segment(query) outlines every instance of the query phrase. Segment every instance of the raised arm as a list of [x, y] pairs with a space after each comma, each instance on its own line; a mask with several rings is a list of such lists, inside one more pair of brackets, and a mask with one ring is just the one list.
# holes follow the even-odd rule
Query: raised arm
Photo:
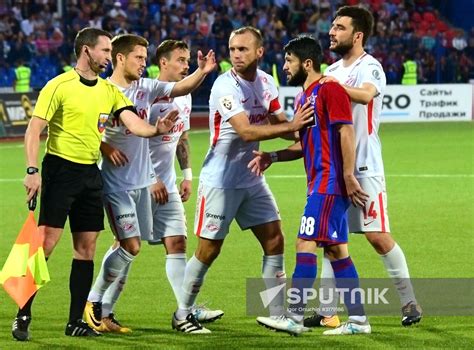
[[135, 113], [127, 109], [123, 109], [120, 113], [119, 117], [123, 123], [134, 135], [147, 138], [151, 137], [168, 132], [173, 126], [178, 117], [179, 112], [177, 110], [173, 110], [167, 113], [163, 118], [159, 118], [154, 126], [149, 124], [144, 120], [138, 117]]
[[176, 83], [171, 93], [171, 97], [183, 96], [193, 91], [201, 85], [208, 73], [214, 70], [217, 66], [214, 53], [211, 49], [205, 57], [199, 49], [198, 54], [198, 68], [190, 75], [184, 79]]

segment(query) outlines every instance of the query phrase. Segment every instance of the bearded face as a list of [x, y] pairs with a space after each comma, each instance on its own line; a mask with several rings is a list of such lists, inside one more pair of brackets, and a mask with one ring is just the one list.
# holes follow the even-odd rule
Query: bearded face
[[306, 80], [308, 75], [303, 68], [303, 64], [299, 64], [294, 72], [292, 72], [288, 70], [287, 73], [287, 80], [289, 85], [292, 86], [302, 86]]

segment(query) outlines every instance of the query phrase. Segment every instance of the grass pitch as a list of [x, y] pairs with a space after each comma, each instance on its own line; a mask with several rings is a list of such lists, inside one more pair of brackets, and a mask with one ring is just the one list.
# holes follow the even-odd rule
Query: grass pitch
[[[225, 317], [207, 327], [214, 332], [207, 336], [189, 336], [172, 331], [169, 323], [176, 304], [164, 270], [164, 247], [144, 245], [131, 270], [129, 281], [116, 309], [119, 319], [134, 331], [128, 335], [109, 334], [96, 339], [69, 338], [64, 335], [69, 303], [68, 280], [72, 255], [70, 234], [67, 226], [61, 241], [48, 263], [52, 281], [40, 291], [33, 307], [32, 338], [29, 343], [14, 342], [9, 331], [17, 307], [4, 291], [0, 289], [0, 349], [24, 349], [69, 348], [75, 349], [238, 348], [428, 348], [472, 348], [474, 343], [474, 316], [431, 316], [427, 313], [420, 324], [409, 328], [402, 328], [399, 316], [369, 316], [373, 331], [372, 335], [349, 337], [323, 337], [321, 328], [296, 338], [280, 333], [273, 333], [257, 325], [253, 317], [246, 316], [245, 280], [249, 277], [260, 277], [261, 252], [257, 242], [248, 231], [242, 232], [234, 224], [220, 256], [210, 270], [199, 297], [199, 301], [209, 301], [211, 307], [224, 309]], [[422, 123], [416, 124], [383, 124], [381, 128], [392, 233], [406, 254], [412, 278], [474, 278], [472, 255], [474, 248], [474, 123]], [[25, 167], [22, 144], [18, 143], [0, 143], [0, 266], [4, 262], [27, 213], [22, 182]], [[300, 218], [305, 202], [305, 182], [302, 162], [275, 164], [267, 173], [267, 179], [275, 195], [281, 211], [283, 227], [286, 234], [286, 271], [290, 276], [294, 267], [294, 243]], [[363, 236], [350, 236], [350, 251], [361, 277], [384, 278], [386, 274], [382, 263]], [[208, 146], [208, 135], [205, 131], [191, 134], [193, 170], [196, 177]], [[192, 233], [195, 193], [186, 205], [189, 226], [188, 257], [194, 251], [196, 240]], [[96, 259], [96, 274], [103, 255], [112, 241], [111, 231], [107, 228], [99, 238]], [[272, 150], [285, 147], [286, 142], [277, 140], [262, 143], [262, 150]], [[199, 183], [194, 179], [194, 193]]]

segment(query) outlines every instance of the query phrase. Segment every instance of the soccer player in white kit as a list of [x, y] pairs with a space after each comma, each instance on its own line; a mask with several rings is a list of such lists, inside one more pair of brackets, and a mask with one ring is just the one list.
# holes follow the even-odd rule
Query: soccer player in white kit
[[[295, 131], [311, 121], [310, 112], [307, 104], [297, 112], [292, 122], [288, 122], [278, 101], [278, 92], [272, 77], [257, 68], [258, 62], [263, 55], [263, 40], [259, 31], [252, 27], [244, 27], [235, 30], [231, 33], [229, 41], [230, 56], [233, 68], [219, 76], [212, 87], [210, 98], [210, 146], [201, 172], [195, 221], [195, 233], [199, 238], [197, 250], [187, 263], [183, 284], [182, 297], [178, 308], [173, 317], [173, 327], [178, 330], [185, 331], [192, 329], [194, 333], [210, 333], [196, 319], [192, 312], [192, 306], [198, 294], [208, 268], [217, 257], [234, 217], [242, 230], [251, 229], [263, 248], [263, 277], [273, 279], [284, 277], [284, 265], [283, 258], [284, 242], [278, 209], [272, 194], [264, 179], [253, 174], [246, 166], [253, 157], [253, 151], [258, 149], [258, 141], [278, 137]], [[278, 314], [282, 314], [283, 304], [274, 306], [279, 308]]]
[[[89, 294], [84, 317], [91, 327], [99, 331], [125, 333], [131, 329], [121, 326], [114, 316], [113, 307], [125, 283], [130, 265], [140, 250], [141, 236], [148, 240], [152, 230], [150, 187], [156, 180], [149, 153], [148, 139], [136, 137], [117, 119], [109, 118], [101, 148], [104, 155], [101, 164], [102, 176], [104, 184], [104, 204], [111, 228], [119, 244], [114, 244], [104, 256], [100, 272]], [[110, 79], [134, 104], [140, 117], [146, 121], [150, 113], [150, 107], [157, 98], [184, 95], [193, 91], [216, 66], [214, 54], [211, 50], [205, 58], [200, 51], [198, 54], [199, 68], [190, 76], [177, 83], [171, 82], [163, 82], [146, 78], [140, 78], [146, 66], [148, 41], [136, 35], [125, 34], [112, 39], [112, 58], [114, 71]]]
[[[190, 117], [192, 105], [192, 98], [191, 94], [174, 98], [166, 97], [159, 98], [151, 107], [149, 123], [156, 123], [159, 118], [163, 118], [169, 111], [175, 109], [179, 110], [179, 116], [173, 128], [167, 133], [156, 137], [149, 140], [151, 158], [157, 182], [151, 186], [153, 221], [153, 228], [152, 237], [148, 240], [149, 244], [163, 244], [166, 251], [166, 273], [177, 302], [179, 302], [186, 264], [186, 242], [187, 232], [185, 212], [183, 203], [189, 199], [192, 189], [192, 174], [188, 136], [188, 131], [190, 127]], [[157, 48], [155, 58], [160, 69], [157, 79], [166, 82], [175, 82], [180, 81], [188, 75], [190, 56], [189, 48], [185, 42], [176, 40], [165, 40]], [[193, 308], [193, 313], [199, 322], [212, 322], [222, 317], [224, 313], [220, 310], [211, 310], [202, 306]], [[176, 183], [176, 172], [174, 167], [175, 155], [179, 162], [183, 177], [178, 190]]]
[[[349, 232], [362, 233], [380, 256], [388, 273], [396, 286], [402, 306], [402, 325], [407, 326], [419, 322], [423, 314], [416, 300], [410, 279], [408, 267], [403, 251], [391, 236], [387, 208], [387, 198], [381, 144], [378, 134], [383, 97], [386, 87], [386, 79], [382, 66], [375, 58], [364, 51], [364, 46], [372, 32], [373, 24], [372, 14], [364, 8], [353, 6], [344, 6], [337, 11], [329, 33], [330, 39], [330, 50], [342, 55], [342, 59], [329, 66], [325, 71], [328, 81], [338, 81], [348, 93], [352, 102], [352, 109], [356, 139], [356, 158], [355, 175], [361, 186], [370, 196], [364, 207], [349, 207]], [[321, 312], [305, 320], [305, 325], [310, 327], [321, 326], [336, 327], [339, 323], [337, 316], [330, 312]], [[323, 260], [321, 278], [323, 283], [331, 284], [334, 274], [326, 256]]]

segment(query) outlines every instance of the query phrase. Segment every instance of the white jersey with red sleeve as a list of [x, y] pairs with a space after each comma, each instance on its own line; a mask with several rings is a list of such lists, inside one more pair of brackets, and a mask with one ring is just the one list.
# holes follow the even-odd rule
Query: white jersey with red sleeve
[[153, 125], [160, 118], [164, 117], [168, 112], [174, 109], [179, 110], [179, 116], [173, 127], [168, 133], [150, 138], [149, 143], [151, 158], [156, 176], [163, 182], [169, 193], [179, 192], [176, 183], [176, 174], [174, 164], [177, 146], [182, 133], [190, 129], [190, 116], [192, 104], [192, 98], [189, 93], [188, 95], [174, 98], [164, 97], [157, 100], [152, 106], [149, 120]]
[[257, 176], [250, 171], [247, 166], [254, 156], [252, 151], [259, 149], [259, 142], [245, 142], [232, 127], [229, 121], [232, 117], [240, 113], [245, 112], [251, 124], [257, 125], [268, 124], [268, 114], [280, 114], [283, 110], [278, 100], [278, 90], [273, 78], [261, 70], [257, 70], [257, 75], [255, 81], [248, 81], [240, 78], [232, 68], [217, 78], [211, 90], [209, 106], [210, 112], [209, 120], [210, 134], [210, 148], [206, 156], [200, 176], [200, 181], [211, 187], [229, 189], [248, 188], [265, 180], [261, 177]]
[[[155, 177], [150, 158], [148, 142], [148, 139], [136, 136], [132, 134], [119, 118], [112, 116], [108, 120], [102, 141], [103, 141], [118, 149], [126, 155], [128, 159], [128, 163], [124, 166], [118, 167], [114, 166], [106, 157], [103, 157], [99, 165], [102, 171], [102, 176], [104, 184], [104, 194], [132, 190], [147, 187], [156, 182]], [[175, 83], [170, 83], [148, 78], [141, 78], [135, 81], [126, 89], [117, 86], [133, 103], [140, 118], [147, 121], [150, 113], [150, 107], [157, 97], [166, 96], [170, 95]]]
[[371, 83], [377, 89], [378, 95], [374, 98], [366, 105], [352, 102], [352, 110], [354, 126], [356, 135], [356, 158], [355, 177], [363, 177], [384, 176], [384, 171], [381, 147], [381, 143], [378, 134], [383, 97], [386, 89], [386, 78], [381, 64], [371, 55], [365, 53], [348, 67], [344, 67], [342, 59], [329, 66], [324, 73], [327, 76], [333, 76], [342, 84], [353, 87], [359, 87], [365, 83]]

